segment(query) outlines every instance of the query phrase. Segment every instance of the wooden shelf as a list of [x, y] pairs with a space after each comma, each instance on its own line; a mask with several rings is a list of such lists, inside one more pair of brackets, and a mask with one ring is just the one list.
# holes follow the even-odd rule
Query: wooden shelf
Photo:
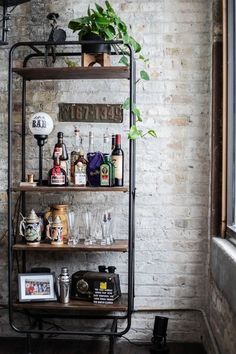
[[57, 67], [31, 68], [13, 68], [13, 72], [18, 74], [27, 80], [62, 80], [85, 79], [128, 79], [130, 75], [129, 68], [125, 66], [112, 66], [110, 67], [74, 67], [76, 68], [64, 67], [61, 68]]
[[32, 302], [22, 303], [16, 302], [13, 306], [17, 309], [22, 309], [32, 311], [40, 311], [40, 313], [47, 312], [45, 313], [56, 311], [58, 314], [58, 311], [76, 311], [77, 313], [86, 311], [89, 312], [103, 313], [114, 312], [123, 312], [128, 310], [127, 301], [127, 295], [123, 294], [120, 298], [115, 301], [114, 304], [110, 305], [93, 304], [92, 302], [77, 300], [72, 300], [67, 304], [63, 304], [56, 301], [54, 302]]
[[128, 250], [128, 241], [126, 240], [117, 240], [111, 245], [98, 245], [100, 244], [94, 245], [84, 245], [83, 241], [79, 242], [77, 245], [73, 246], [65, 244], [60, 246], [54, 245], [49, 244], [51, 243], [40, 243], [39, 245], [31, 246], [33, 245], [28, 245], [22, 242], [23, 243], [18, 243], [13, 245], [13, 250], [16, 251], [43, 251], [62, 252], [60, 251], [67, 252], [127, 252]]
[[69, 186], [61, 187], [41, 186], [15, 186], [11, 189], [14, 191], [36, 192], [48, 192], [77, 192], [125, 192], [129, 191], [127, 186], [121, 187], [85, 187]]

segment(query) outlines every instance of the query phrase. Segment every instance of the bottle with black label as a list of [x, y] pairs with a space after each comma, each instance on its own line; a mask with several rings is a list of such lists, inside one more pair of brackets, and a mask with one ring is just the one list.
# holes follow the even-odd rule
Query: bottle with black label
[[73, 183], [74, 183], [75, 171], [75, 161], [78, 159], [80, 151], [80, 130], [76, 127], [75, 126], [74, 135], [75, 133], [75, 138], [73, 150], [71, 153], [70, 166], [70, 182]]
[[48, 185], [51, 186], [64, 186], [68, 185], [67, 175], [65, 170], [62, 167], [61, 169], [60, 162], [58, 155], [54, 160], [54, 164], [53, 168], [49, 171], [48, 176]]
[[115, 147], [112, 152], [112, 162], [114, 165], [114, 175], [115, 186], [123, 186], [124, 184], [124, 153], [122, 149], [121, 148], [121, 136], [120, 134], [116, 134]]
[[58, 132], [57, 137], [58, 137], [58, 141], [55, 145], [53, 153], [53, 157], [54, 161], [58, 156], [61, 162], [61, 168], [63, 168], [66, 172], [68, 175], [68, 154], [66, 146], [63, 140], [63, 132]]

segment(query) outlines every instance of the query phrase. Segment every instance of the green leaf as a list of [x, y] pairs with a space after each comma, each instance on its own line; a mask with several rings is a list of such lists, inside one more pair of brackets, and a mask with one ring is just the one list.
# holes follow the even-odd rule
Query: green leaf
[[142, 136], [142, 131], [138, 129], [136, 125], [133, 125], [133, 127], [132, 125], [128, 134], [128, 138], [132, 140], [134, 140]]
[[125, 66], [129, 66], [129, 62], [127, 57], [126, 56], [122, 56], [120, 60], [119, 59], [119, 63], [121, 63], [125, 65]]
[[150, 78], [148, 74], [145, 70], [141, 70], [140, 72], [140, 76], [142, 79], [147, 81], [151, 79]]
[[141, 50], [141, 46], [133, 37], [129, 37], [129, 43], [133, 48], [136, 53], [140, 52]]
[[105, 2], [107, 9], [113, 13], [115, 13], [115, 12], [110, 3], [108, 2], [110, 1], [105, 1]]
[[142, 119], [140, 110], [136, 107], [135, 106], [132, 110], [132, 111], [136, 117], [137, 121], [142, 122]]
[[150, 131], [149, 129], [147, 133], [153, 137], [157, 137], [156, 131], [152, 129]]
[[123, 104], [123, 109], [124, 109], [128, 110], [130, 106], [130, 98], [129, 97], [127, 98], [126, 99]]
[[90, 18], [91, 15], [90, 4], [88, 7], [87, 13]]
[[106, 35], [107, 39], [111, 39], [110, 40], [114, 38], [112, 37], [114, 37], [112, 32], [107, 28], [104, 28], [103, 30]]
[[104, 11], [102, 7], [96, 3], [95, 4], [96, 8], [100, 14], [103, 14], [103, 10]]
[[101, 26], [106, 26], [110, 25], [110, 20], [103, 17], [97, 17], [96, 19], [96, 23], [100, 25]]

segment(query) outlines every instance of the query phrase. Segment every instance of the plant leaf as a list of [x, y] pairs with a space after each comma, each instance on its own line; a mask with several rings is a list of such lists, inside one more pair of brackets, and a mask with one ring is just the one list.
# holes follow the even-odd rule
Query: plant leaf
[[128, 110], [130, 106], [130, 98], [128, 98], [130, 97], [126, 98], [123, 104], [123, 109], [124, 109]]
[[140, 72], [140, 76], [142, 79], [147, 81], [151, 79], [150, 78], [148, 74], [145, 70], [141, 70]]
[[122, 56], [120, 60], [119, 59], [119, 63], [121, 63], [125, 65], [125, 66], [129, 66], [129, 62], [127, 57], [126, 56]]
[[130, 36], [129, 39], [129, 43], [133, 48], [136, 53], [140, 52], [141, 50], [141, 46], [134, 38]]
[[115, 13], [115, 12], [110, 3], [108, 2], [110, 1], [105, 1], [105, 2], [107, 9], [113, 13]]
[[153, 137], [157, 137], [156, 131], [152, 129], [150, 131], [149, 129], [147, 133]]
[[104, 11], [102, 7], [96, 3], [95, 4], [96, 8], [100, 14], [103, 14], [103, 10]]
[[136, 125], [132, 125], [128, 134], [128, 138], [132, 140], [134, 140], [142, 136], [142, 131], [139, 129], [138, 129]]
[[136, 117], [137, 121], [142, 122], [141, 112], [140, 112], [139, 108], [135, 107], [132, 109], [132, 111]]

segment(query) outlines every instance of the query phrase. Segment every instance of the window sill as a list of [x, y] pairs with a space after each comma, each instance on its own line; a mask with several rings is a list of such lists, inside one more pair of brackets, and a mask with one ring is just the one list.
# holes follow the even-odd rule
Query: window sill
[[211, 260], [211, 272], [214, 279], [218, 287], [222, 292], [231, 307], [232, 311], [236, 314], [236, 289], [235, 285], [236, 273], [236, 248], [234, 244], [225, 239], [215, 237], [212, 239]]

